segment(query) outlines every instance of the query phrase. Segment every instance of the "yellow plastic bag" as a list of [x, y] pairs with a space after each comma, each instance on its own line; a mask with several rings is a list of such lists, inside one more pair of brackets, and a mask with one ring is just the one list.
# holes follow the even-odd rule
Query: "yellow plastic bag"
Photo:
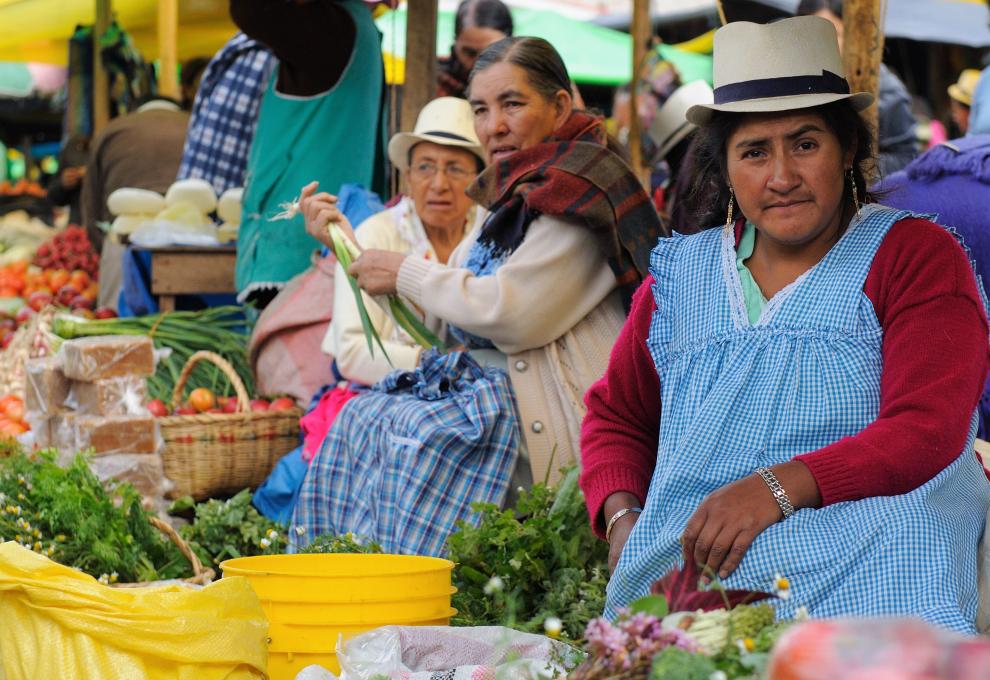
[[128, 589], [108, 588], [86, 574], [51, 561], [12, 542], [0, 544], [0, 680], [77, 679], [105, 679], [234, 680], [263, 678], [267, 662], [267, 621], [256, 595], [246, 579], [238, 577], [224, 579], [198, 591], [178, 585]]

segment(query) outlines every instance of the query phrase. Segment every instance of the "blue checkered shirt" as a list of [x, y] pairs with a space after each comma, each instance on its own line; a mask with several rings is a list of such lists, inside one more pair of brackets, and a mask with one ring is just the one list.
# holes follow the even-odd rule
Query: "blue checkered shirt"
[[[657, 461], [644, 509], [631, 534], [608, 587], [607, 615], [649, 592], [651, 584], [680, 561], [680, 538], [691, 515], [709, 494], [764, 467], [778, 464], [861, 431], [875, 420], [879, 414], [883, 331], [863, 286], [880, 243], [896, 221], [912, 214], [868, 204], [822, 261], [772, 298], [755, 324], [749, 322], [741, 289], [731, 228], [709, 230], [693, 236], [662, 239], [651, 259], [656, 305], [647, 344], [659, 372], [663, 405]], [[779, 614], [788, 619], [803, 605], [814, 617], [914, 615], [950, 629], [975, 633], [977, 548], [990, 502], [990, 488], [973, 451], [975, 413], [967, 442], [956, 460], [931, 480], [905, 495], [872, 497], [801, 510], [765, 530], [755, 539], [738, 568], [724, 582], [725, 588], [774, 592], [775, 573], [789, 578], [791, 598], [775, 603]]]
[[200, 178], [210, 181], [218, 195], [230, 188], [243, 187], [249, 152], [265, 87], [277, 61], [273, 54], [261, 44], [238, 32], [212, 59], [205, 70], [194, 104], [177, 179]]
[[389, 553], [440, 556], [446, 553], [446, 540], [461, 519], [473, 523], [479, 519], [470, 504], [477, 502], [502, 503], [505, 499], [518, 454], [521, 434], [512, 390], [507, 373], [495, 368], [483, 369], [465, 353], [442, 355], [428, 350], [417, 369], [408, 372], [394, 371], [367, 392], [349, 401], [337, 417], [305, 477], [294, 514], [290, 549], [306, 546], [318, 535], [351, 533], [378, 542]]

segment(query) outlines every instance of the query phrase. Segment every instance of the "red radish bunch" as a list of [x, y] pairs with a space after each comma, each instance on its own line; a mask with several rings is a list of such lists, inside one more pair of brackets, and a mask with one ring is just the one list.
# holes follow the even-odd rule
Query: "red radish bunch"
[[87, 273], [94, 280], [98, 277], [99, 259], [84, 229], [77, 226], [69, 226], [64, 231], [60, 232], [39, 247], [33, 262], [37, 266], [47, 269], [81, 270]]

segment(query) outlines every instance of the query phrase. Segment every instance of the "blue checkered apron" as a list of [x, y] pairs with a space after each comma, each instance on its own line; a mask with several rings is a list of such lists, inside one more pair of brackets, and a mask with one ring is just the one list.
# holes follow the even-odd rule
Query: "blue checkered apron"
[[[879, 206], [863, 206], [861, 214], [821, 262], [771, 299], [756, 325], [749, 324], [736, 268], [733, 232], [718, 228], [693, 236], [662, 239], [651, 260], [656, 308], [647, 342], [660, 376], [663, 410], [657, 462], [643, 512], [628, 541], [608, 588], [606, 615], [614, 616], [618, 608], [647, 593], [651, 584], [680, 561], [680, 537], [688, 519], [708, 494], [763, 467], [781, 463], [859, 432], [878, 417], [880, 396], [882, 330], [863, 286], [878, 247], [894, 222], [910, 215]], [[976, 552], [990, 501], [990, 487], [972, 450], [976, 424], [975, 413], [966, 446], [957, 459], [929, 482], [906, 494], [838, 503], [819, 509], [805, 509], [763, 531], [736, 570], [725, 582], [725, 587], [772, 592], [775, 573], [790, 578], [792, 597], [776, 604], [780, 615], [790, 617], [802, 604], [816, 617], [912, 614], [951, 629], [973, 633], [977, 601]]]
[[439, 354], [433, 350], [424, 352], [419, 367], [410, 371], [395, 371], [344, 406], [307, 471], [294, 512], [289, 548], [297, 550], [323, 534], [341, 535], [350, 532], [380, 544], [387, 553], [440, 556], [446, 554], [446, 542], [460, 520], [477, 525], [480, 516], [471, 507], [474, 502], [501, 504], [506, 497], [519, 450], [521, 433], [508, 374], [494, 367], [483, 368], [466, 353]]

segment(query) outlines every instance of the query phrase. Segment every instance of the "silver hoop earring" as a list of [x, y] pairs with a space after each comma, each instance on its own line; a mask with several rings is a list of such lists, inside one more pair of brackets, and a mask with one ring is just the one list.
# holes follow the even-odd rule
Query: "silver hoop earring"
[[730, 186], [730, 199], [728, 205], [726, 224], [726, 228], [731, 228], [733, 224], [734, 198], [734, 193]]
[[848, 174], [853, 200], [856, 210], [857, 217], [858, 215], [859, 217], [861, 206], [858, 195], [858, 190], [853, 169], [849, 168]]

